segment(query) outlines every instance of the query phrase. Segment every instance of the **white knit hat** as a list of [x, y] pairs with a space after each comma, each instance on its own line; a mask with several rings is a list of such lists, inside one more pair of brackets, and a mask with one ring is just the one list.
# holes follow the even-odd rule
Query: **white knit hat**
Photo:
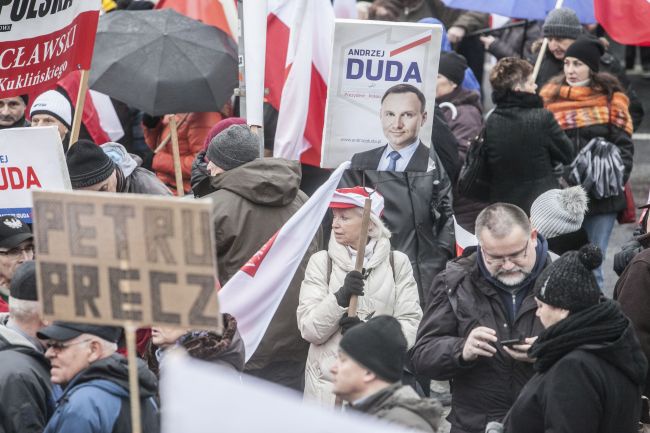
[[72, 120], [72, 106], [66, 97], [61, 93], [55, 90], [50, 90], [43, 93], [36, 98], [30, 110], [30, 118], [38, 114], [45, 114], [53, 116], [60, 121], [69, 129], [71, 128]]
[[587, 195], [584, 189], [580, 185], [565, 189], [555, 189], [549, 190], [537, 197], [531, 207], [530, 219], [533, 227], [547, 239], [553, 238], [560, 235], [575, 232], [581, 227], [587, 208]]

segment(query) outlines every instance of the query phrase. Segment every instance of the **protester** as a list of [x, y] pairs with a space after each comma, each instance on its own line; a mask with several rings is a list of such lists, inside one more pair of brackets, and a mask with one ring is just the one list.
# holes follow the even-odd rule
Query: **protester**
[[[554, 77], [563, 72], [564, 60], [568, 48], [585, 32], [575, 12], [568, 8], [559, 8], [551, 11], [547, 16], [542, 28], [543, 36], [549, 39], [548, 48], [544, 55], [536, 82], [540, 89]], [[628, 104], [635, 130], [638, 128], [644, 117], [644, 110], [642, 102], [631, 85], [619, 60], [609, 53], [605, 53], [603, 49], [594, 62], [593, 72], [601, 71], [610, 73], [617, 77], [620, 82], [624, 92], [629, 99]]]
[[642, 251], [650, 246], [650, 235], [648, 231], [649, 212], [646, 210], [650, 207], [649, 203], [638, 208], [640, 209], [645, 209], [639, 225], [634, 230], [632, 238], [621, 246], [621, 251], [615, 254], [613, 268], [617, 275], [620, 276], [633, 258]]
[[[132, 433], [131, 410], [129, 402], [129, 390], [128, 367], [126, 358], [116, 353], [118, 341], [122, 333], [121, 328], [64, 322], [55, 322], [36, 333], [38, 339], [47, 340], [47, 350], [45, 354], [51, 364], [51, 382], [63, 388], [63, 393], [58, 400], [56, 409], [43, 433], [91, 432], [96, 433]], [[148, 369], [142, 360], [137, 361], [142, 433], [160, 432], [159, 410], [154, 397], [157, 391], [157, 381], [154, 374]]]
[[511, 57], [501, 59], [490, 72], [490, 82], [493, 88], [492, 98], [496, 105], [495, 109], [486, 120], [485, 141], [486, 169], [490, 179], [485, 179], [489, 184], [489, 202], [504, 202], [514, 204], [529, 214], [531, 205], [537, 196], [548, 190], [560, 187], [554, 167], [570, 164], [575, 155], [574, 146], [561, 129], [551, 113], [544, 109], [542, 99], [535, 93], [536, 87], [532, 76], [533, 68], [527, 61]]
[[31, 124], [25, 120], [25, 112], [28, 101], [27, 95], [15, 96], [17, 97], [0, 98], [0, 130], [4, 129], [20, 127], [26, 127]]
[[164, 362], [164, 358], [168, 349], [176, 347], [183, 347], [191, 357], [209, 362], [241, 372], [244, 370], [245, 356], [245, 350], [244, 343], [237, 328], [237, 322], [233, 316], [223, 313], [223, 331], [220, 335], [212, 331], [202, 330], [192, 330], [188, 331], [180, 328], [153, 327], [150, 343], [145, 354], [145, 359], [150, 370], [159, 376], [160, 369]]
[[9, 294], [9, 288], [11, 281], [18, 266], [27, 261], [33, 260], [34, 256], [34, 251], [33, 236], [31, 230], [28, 225], [24, 223], [19, 219], [10, 215], [0, 216], [0, 312], [7, 311], [6, 307]]
[[585, 432], [626, 432], [631, 433], [639, 431], [641, 396], [648, 365], [630, 322], [615, 302], [601, 298], [601, 292], [592, 272], [603, 259], [597, 247], [588, 244], [577, 252], [568, 252], [546, 269], [538, 279], [535, 288], [536, 301], [538, 305], [537, 314], [545, 329], [529, 350], [530, 357], [535, 359], [534, 366], [536, 373], [523, 389], [504, 422], [504, 432]]
[[547, 240], [549, 252], [559, 256], [569, 251], [578, 250], [589, 242], [587, 231], [581, 226], [588, 208], [588, 199], [585, 191], [580, 185], [563, 189], [555, 189], [549, 190], [537, 197], [531, 207], [530, 221], [533, 227]]
[[[507, 57], [516, 57], [526, 59], [533, 57], [531, 48], [533, 43], [541, 37], [542, 24], [540, 21], [530, 20], [510, 19], [504, 24], [502, 29], [496, 28], [493, 33], [478, 37], [486, 50], [498, 60]], [[515, 27], [506, 27], [513, 24], [522, 24]]]
[[[202, 150], [205, 138], [210, 129], [225, 116], [220, 113], [186, 113], [182, 114], [174, 114], [176, 119], [181, 167], [185, 192], [190, 192], [190, 181], [192, 164], [197, 153]], [[153, 159], [152, 168], [160, 180], [176, 192], [175, 172], [172, 149], [171, 134], [171, 114], [162, 117], [143, 114], [143, 121], [146, 144], [155, 152]], [[158, 149], [163, 143], [167, 143], [162, 148]]]
[[[194, 190], [196, 197], [207, 197], [213, 200], [213, 216], [219, 282], [223, 286], [271, 238], [309, 198], [299, 189], [301, 175], [299, 162], [275, 158], [259, 159], [259, 143], [257, 135], [246, 125], [232, 125], [214, 137], [208, 146], [207, 155], [210, 177], [200, 182]], [[309, 257], [319, 249], [320, 233], [312, 241], [281, 302], [259, 346], [246, 365], [246, 373], [283, 385], [302, 392], [308, 345], [302, 339], [296, 323], [296, 312], [300, 287]]]
[[63, 144], [64, 151], [68, 150], [70, 136], [69, 134], [72, 123], [73, 111], [71, 103], [64, 94], [56, 90], [49, 90], [37, 96], [30, 110], [31, 127], [48, 126], [56, 126]]
[[151, 172], [139, 166], [141, 161], [136, 156], [128, 154], [123, 146], [118, 143], [109, 142], [99, 146], [88, 140], [79, 140], [66, 152], [66, 160], [73, 189], [80, 190], [104, 192], [131, 193], [159, 195], [171, 195], [170, 190]]
[[0, 389], [0, 430], [4, 433], [41, 433], [54, 409], [51, 403], [53, 399], [49, 373], [50, 365], [44, 354], [45, 347], [36, 336], [36, 331], [45, 325], [41, 317], [41, 308], [37, 294], [35, 262], [29, 261], [18, 267], [10, 286], [10, 314], [0, 315]]
[[[533, 375], [532, 362], [526, 352], [542, 327], [535, 315], [533, 285], [544, 268], [550, 264], [546, 240], [532, 228], [524, 211], [512, 204], [496, 203], [485, 208], [479, 215], [476, 222], [476, 232], [479, 243], [478, 248], [466, 248], [462, 256], [449, 262], [445, 271], [436, 277], [431, 288], [427, 293], [425, 313], [419, 328], [415, 345], [410, 352], [411, 360], [416, 372], [436, 380], [452, 380], [453, 386], [451, 412], [448, 417], [452, 433], [482, 433], [489, 421], [500, 421], [507, 412], [528, 379]], [[521, 341], [509, 348], [499, 342], [513, 339]]]
[[[422, 314], [419, 302], [416, 282], [407, 256], [399, 251], [391, 251], [390, 234], [380, 219], [384, 205], [382, 196], [375, 191], [359, 187], [337, 189], [330, 203], [334, 216], [328, 250], [316, 253], [310, 259], [300, 291], [300, 299], [297, 311], [298, 324], [303, 338], [310, 343], [305, 376], [305, 398], [327, 405], [333, 405], [332, 379], [328, 372], [335, 359], [339, 341], [343, 333], [375, 315], [387, 314], [396, 318], [401, 325], [409, 345], [413, 344], [416, 329]], [[372, 203], [368, 233], [369, 240], [365, 248], [363, 273], [354, 270], [359, 239], [361, 235], [362, 210], [366, 197], [371, 197]], [[349, 317], [347, 311], [353, 295], [358, 296], [357, 316]]]
[[[623, 184], [629, 179], [633, 164], [634, 145], [631, 138], [632, 132], [632, 121], [628, 107], [628, 99], [618, 81], [614, 76], [599, 71], [599, 60], [603, 52], [603, 46], [592, 38], [580, 38], [567, 49], [564, 61], [564, 73], [552, 80], [540, 92], [546, 106], [554, 115], [559, 124], [580, 151], [589, 141], [600, 136], [617, 147], [623, 164]], [[627, 204], [623, 189], [616, 195], [598, 199], [590, 188], [589, 193], [589, 210], [583, 223], [590, 241], [598, 246], [605, 255], [616, 217], [618, 212], [625, 209]], [[603, 284], [602, 270], [598, 267], [597, 276], [599, 284]], [[612, 170], [621, 170], [618, 166]]]
[[340, 341], [338, 355], [331, 371], [333, 378], [333, 393], [344, 401], [348, 402], [353, 410], [368, 414], [385, 421], [403, 426], [415, 431], [432, 432], [438, 431], [442, 409], [440, 403], [432, 399], [421, 399], [411, 387], [400, 384], [400, 379], [402, 374], [407, 347], [407, 342], [398, 320], [390, 316], [383, 315], [374, 318], [349, 330]]

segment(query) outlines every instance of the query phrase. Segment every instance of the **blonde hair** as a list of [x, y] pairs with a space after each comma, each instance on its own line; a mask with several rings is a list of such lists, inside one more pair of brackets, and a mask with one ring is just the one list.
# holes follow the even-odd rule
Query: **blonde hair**
[[[377, 240], [383, 238], [389, 239], [391, 237], [391, 233], [386, 226], [382, 220], [378, 216], [371, 212], [370, 215], [370, 223], [368, 229], [368, 236], [373, 239]], [[363, 214], [363, 208], [359, 207], [355, 207], [360, 216], [364, 215]]]

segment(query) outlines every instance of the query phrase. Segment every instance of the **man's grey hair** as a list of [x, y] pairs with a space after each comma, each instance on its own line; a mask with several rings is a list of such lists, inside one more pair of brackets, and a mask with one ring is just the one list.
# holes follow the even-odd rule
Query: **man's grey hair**
[[10, 296], [8, 299], [10, 317], [11, 317], [20, 322], [30, 322], [36, 320], [40, 320], [40, 305], [38, 301], [26, 300], [18, 299]]
[[494, 238], [501, 239], [509, 235], [514, 227], [519, 226], [526, 234], [530, 234], [531, 230], [531, 225], [528, 217], [524, 211], [517, 206], [506, 203], [496, 203], [487, 207], [480, 212], [476, 220], [475, 227], [476, 237], [480, 239], [481, 233], [487, 229]]
[[117, 351], [118, 347], [117, 343], [111, 342], [92, 334], [82, 334], [83, 339], [91, 339], [99, 342], [102, 347], [102, 351], [105, 358], [111, 355]]

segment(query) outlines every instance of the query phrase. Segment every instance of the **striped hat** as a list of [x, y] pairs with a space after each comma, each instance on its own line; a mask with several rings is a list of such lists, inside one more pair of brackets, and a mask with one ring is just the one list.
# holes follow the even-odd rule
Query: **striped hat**
[[335, 191], [331, 200], [329, 207], [334, 208], [342, 209], [358, 207], [363, 208], [366, 199], [371, 198], [371, 212], [380, 218], [384, 209], [384, 197], [376, 191], [370, 188], [365, 188], [361, 186], [356, 186], [351, 188], [340, 188]]

